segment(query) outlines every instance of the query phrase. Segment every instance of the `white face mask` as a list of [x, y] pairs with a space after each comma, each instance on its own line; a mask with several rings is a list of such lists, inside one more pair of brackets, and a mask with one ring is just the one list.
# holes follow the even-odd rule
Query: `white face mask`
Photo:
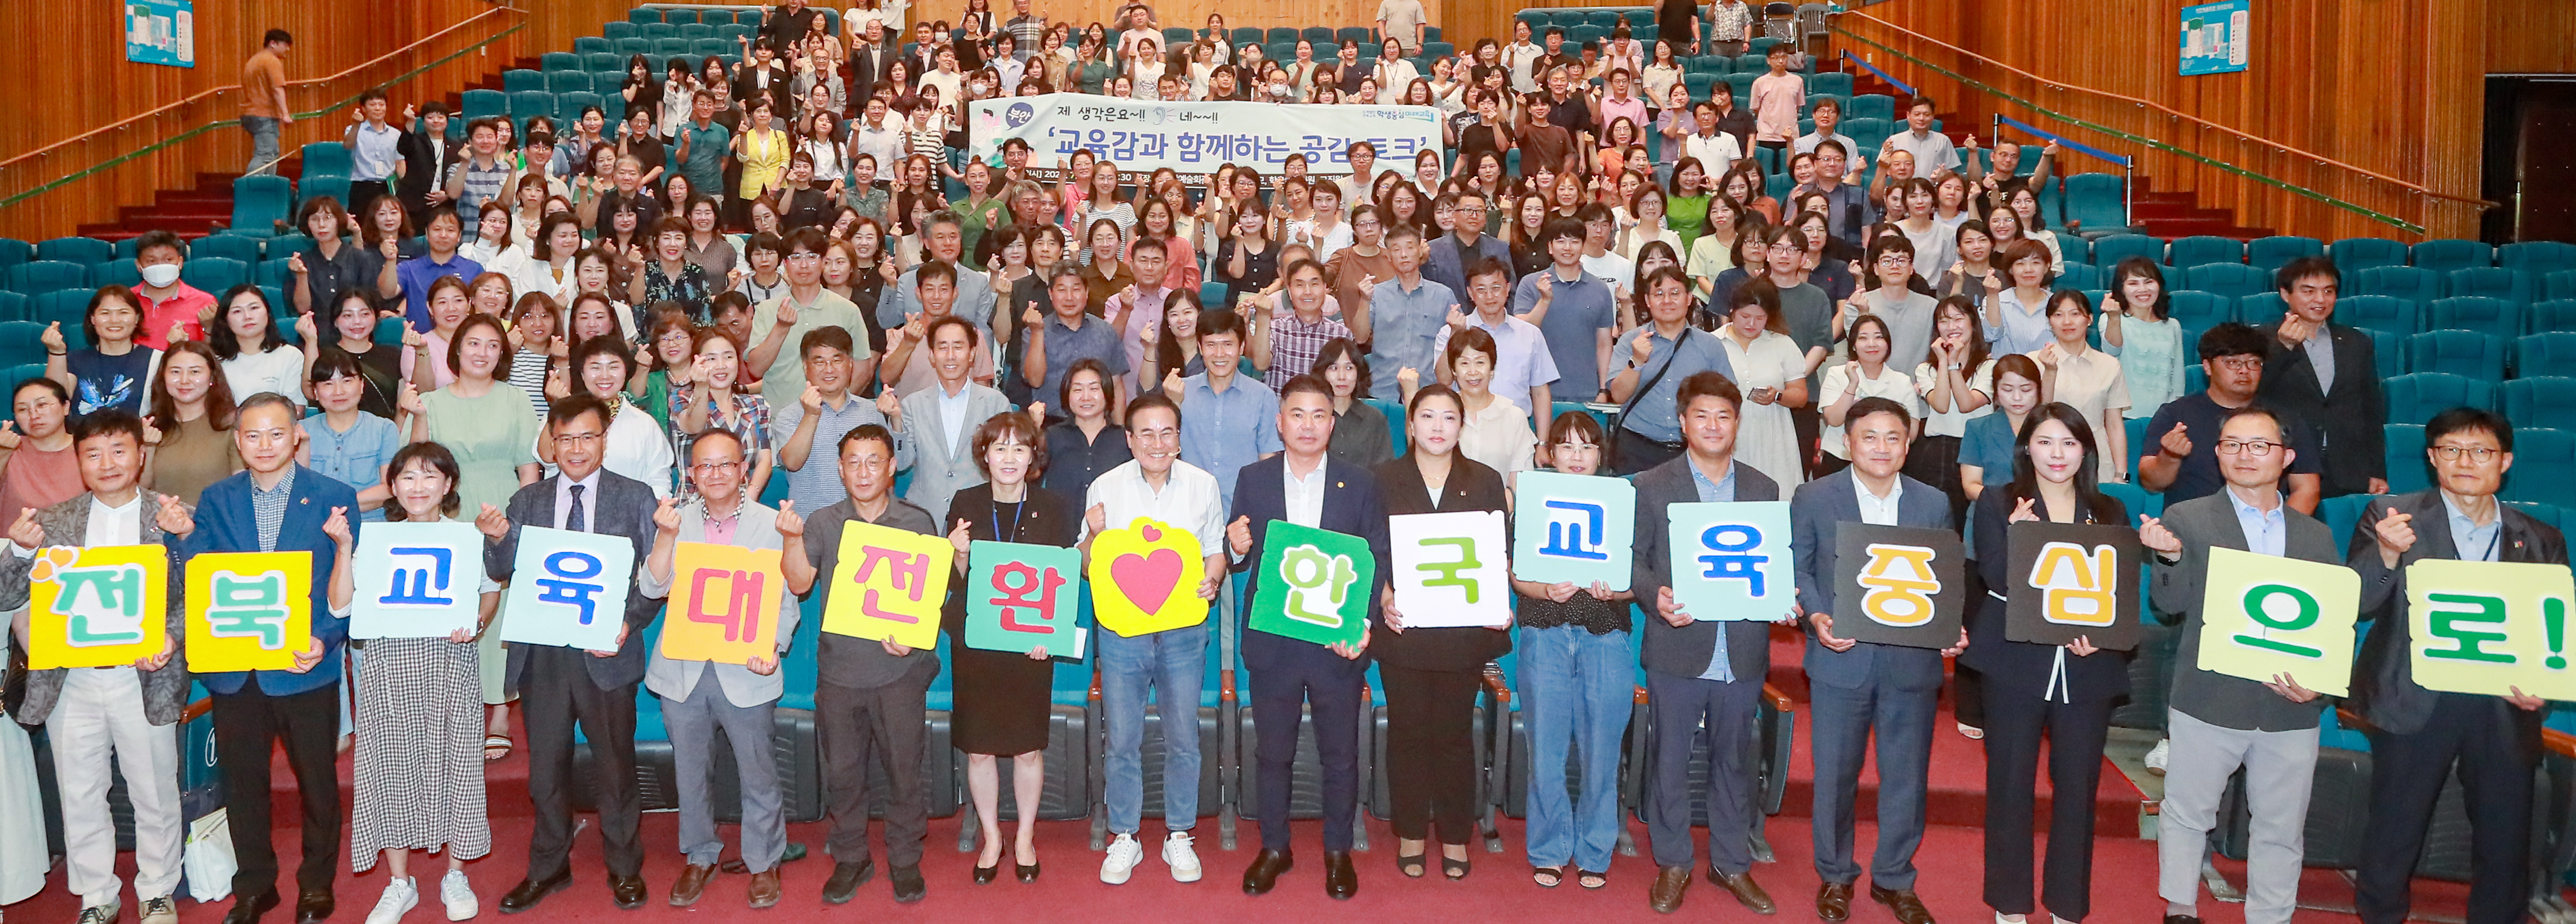
[[181, 269], [180, 265], [163, 263], [146, 266], [140, 269], [140, 276], [146, 284], [155, 288], [169, 287], [179, 279]]

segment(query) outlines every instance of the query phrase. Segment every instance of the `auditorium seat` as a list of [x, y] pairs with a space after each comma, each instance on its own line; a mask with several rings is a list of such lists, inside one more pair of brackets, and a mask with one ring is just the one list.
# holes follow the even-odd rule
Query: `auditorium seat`
[[2254, 240], [2247, 245], [2248, 264], [2267, 270], [2275, 270], [2300, 256], [2324, 256], [2325, 250], [2323, 242], [2315, 238], [2295, 236], [2273, 236]]

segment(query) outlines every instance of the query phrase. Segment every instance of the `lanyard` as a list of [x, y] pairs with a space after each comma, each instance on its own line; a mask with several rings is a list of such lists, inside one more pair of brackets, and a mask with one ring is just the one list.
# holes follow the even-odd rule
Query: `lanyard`
[[1001, 502], [996, 502], [994, 506], [988, 510], [992, 523], [995, 541], [1004, 542], [1016, 542], [1028, 504], [1027, 499], [1015, 504], [1013, 525], [1007, 537], [1003, 534], [999, 524], [998, 511]]

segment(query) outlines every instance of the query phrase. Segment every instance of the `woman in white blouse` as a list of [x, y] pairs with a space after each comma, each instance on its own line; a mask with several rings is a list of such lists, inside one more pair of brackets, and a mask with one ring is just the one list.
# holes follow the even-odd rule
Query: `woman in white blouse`
[[[602, 441], [602, 468], [649, 485], [657, 499], [673, 497], [675, 458], [674, 447], [662, 428], [642, 406], [622, 394], [634, 362], [623, 337], [596, 336], [577, 342], [571, 349], [572, 372], [578, 387], [607, 404], [612, 414]], [[554, 468], [552, 440], [543, 437], [542, 428], [536, 443], [537, 455], [550, 472]]]
[[1804, 469], [1791, 409], [1808, 406], [1807, 358], [1788, 333], [1779, 305], [1777, 287], [1765, 278], [1756, 278], [1734, 288], [1721, 338], [1745, 401], [1739, 415], [1736, 458], [1787, 488], [1804, 482]]
[[[1448, 339], [1445, 353], [1452, 380], [1465, 407], [1458, 451], [1467, 458], [1495, 469], [1508, 485], [1516, 472], [1533, 469], [1536, 440], [1530, 412], [1490, 391], [1498, 349], [1489, 332], [1471, 325]], [[1409, 392], [1420, 374], [1410, 368], [1399, 371], [1399, 379]]]
[[1907, 408], [1915, 418], [1909, 438], [1920, 432], [1924, 407], [1913, 376], [1889, 366], [1893, 340], [1885, 321], [1874, 314], [1862, 314], [1851, 323], [1848, 340], [1853, 359], [1825, 371], [1821, 383], [1820, 412], [1824, 425], [1820, 440], [1827, 454], [1823, 467], [1829, 472], [1840, 470], [1850, 464], [1843, 426], [1851, 406], [1861, 398], [1885, 397]]
[[1927, 410], [1921, 435], [1908, 454], [1907, 474], [1939, 488], [1952, 497], [1954, 517], [1965, 510], [1968, 500], [1957, 464], [1968, 421], [1992, 414], [1993, 365], [1983, 333], [1978, 329], [1975, 306], [1966, 296], [1950, 296], [1936, 305], [1933, 335], [1928, 354], [1915, 370], [1915, 384]]
[[2091, 307], [2080, 290], [2057, 290], [2046, 304], [2046, 318], [2055, 341], [2027, 354], [2041, 366], [2041, 403], [2064, 403], [2078, 410], [2095, 430], [2103, 449], [2099, 477], [2103, 483], [2127, 482], [2130, 465], [2123, 412], [2132, 404], [2119, 359], [2087, 345], [2087, 331], [2093, 322]]
[[458, 256], [473, 262], [487, 272], [499, 273], [506, 277], [515, 277], [527, 261], [527, 251], [514, 229], [519, 217], [498, 200], [486, 201], [480, 210], [476, 237], [459, 248]]
[[1409, 87], [1414, 80], [1422, 76], [1418, 68], [1406, 57], [1399, 42], [1391, 38], [1384, 43], [1374, 71], [1378, 86], [1382, 92], [1399, 92], [1404, 88]]
[[1160, 42], [1154, 38], [1138, 38], [1128, 62], [1128, 76], [1132, 83], [1132, 99], [1151, 101], [1159, 100], [1159, 81], [1169, 68], [1162, 56]]
[[510, 277], [515, 295], [523, 296], [529, 293], [543, 293], [558, 306], [565, 304], [579, 289], [575, 258], [584, 244], [578, 219], [569, 213], [558, 213], [547, 217], [540, 227], [533, 250]]
[[285, 344], [278, 334], [272, 309], [264, 293], [254, 284], [237, 285], [223, 297], [219, 321], [206, 332], [208, 343], [221, 361], [222, 370], [232, 394], [241, 399], [264, 392], [275, 392], [302, 406], [308, 403], [302, 384], [304, 356], [300, 351]]

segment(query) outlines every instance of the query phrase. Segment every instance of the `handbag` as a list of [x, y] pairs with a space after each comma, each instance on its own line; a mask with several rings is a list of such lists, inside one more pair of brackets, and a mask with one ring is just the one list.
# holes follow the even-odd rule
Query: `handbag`
[[211, 903], [229, 897], [232, 891], [232, 878], [239, 869], [230, 837], [226, 810], [217, 809], [190, 823], [184, 844], [183, 875], [190, 897], [200, 903]]

